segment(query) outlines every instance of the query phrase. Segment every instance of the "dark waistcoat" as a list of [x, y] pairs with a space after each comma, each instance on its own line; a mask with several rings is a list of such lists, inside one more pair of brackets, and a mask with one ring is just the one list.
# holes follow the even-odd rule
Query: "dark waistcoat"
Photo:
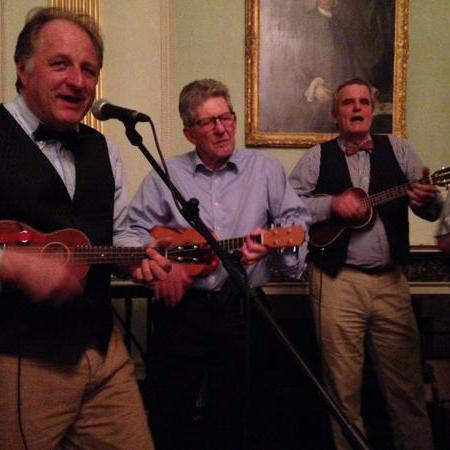
[[[47, 233], [66, 228], [76, 228], [87, 235], [92, 245], [112, 245], [114, 194], [114, 181], [105, 139], [99, 132], [80, 124], [79, 146], [74, 152], [76, 172], [76, 190], [72, 201], [63, 182], [48, 159], [11, 116], [4, 107], [0, 105], [0, 220], [12, 220], [22, 222], [42, 232]], [[91, 267], [85, 280], [85, 287], [82, 296], [69, 304], [57, 309], [44, 304], [40, 305], [33, 303], [19, 292], [3, 290], [0, 306], [0, 352], [13, 353], [71, 363], [76, 362], [86, 346], [95, 345], [105, 352], [110, 337], [112, 326], [112, 315], [109, 289], [111, 268], [107, 266]]]
[[[395, 264], [404, 264], [408, 258], [409, 246], [408, 200], [405, 196], [375, 207], [376, 213], [380, 215], [386, 231], [392, 259]], [[388, 137], [380, 135], [373, 135], [374, 149], [370, 155], [370, 174], [369, 195], [406, 183], [407, 181], [396, 158]], [[314, 194], [322, 194], [337, 195], [352, 187], [351, 179], [344, 153], [339, 147], [336, 139], [324, 143], [321, 147], [321, 159], [319, 176]], [[351, 229], [347, 229], [334, 243], [326, 247], [324, 251], [310, 246], [310, 259], [327, 273], [332, 276], [336, 276], [340, 269], [345, 263], [347, 255], [347, 251], [351, 233]]]

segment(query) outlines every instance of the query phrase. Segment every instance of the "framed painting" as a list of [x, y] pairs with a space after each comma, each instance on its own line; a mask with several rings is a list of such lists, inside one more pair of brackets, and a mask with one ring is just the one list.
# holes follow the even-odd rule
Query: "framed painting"
[[408, 50], [408, 0], [246, 0], [246, 145], [256, 147], [308, 147], [332, 138], [336, 129], [331, 113], [333, 92], [340, 83], [351, 78], [361, 78], [372, 84], [378, 102], [374, 113], [373, 131], [379, 133], [392, 133], [398, 136], [404, 136], [406, 127], [406, 74]]

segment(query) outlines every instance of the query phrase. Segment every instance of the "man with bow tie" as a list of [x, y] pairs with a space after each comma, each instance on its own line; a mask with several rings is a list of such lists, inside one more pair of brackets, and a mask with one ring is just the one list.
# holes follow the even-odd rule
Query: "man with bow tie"
[[[50, 449], [61, 448], [150, 450], [154, 448], [142, 402], [134, 375], [134, 368], [118, 330], [114, 329], [109, 287], [111, 267], [104, 265], [91, 267], [84, 280], [76, 280], [71, 267], [51, 258], [7, 247], [0, 250], [1, 297], [0, 302], [0, 447], [11, 449]], [[15, 101], [0, 106], [0, 219], [24, 223], [44, 233], [54, 232], [62, 228], [77, 228], [88, 237], [92, 245], [141, 247], [141, 242], [128, 226], [126, 187], [122, 165], [118, 152], [99, 132], [80, 123], [92, 104], [102, 63], [103, 44], [95, 23], [91, 18], [54, 8], [38, 8], [31, 12], [18, 38], [15, 54], [18, 96]], [[165, 279], [170, 268], [168, 261], [149, 247], [146, 259], [129, 269], [136, 280], [148, 282]], [[1, 238], [7, 238], [2, 228]]]
[[[360, 408], [361, 385], [365, 348], [369, 350], [391, 420], [396, 449], [431, 449], [433, 445], [424, 397], [417, 325], [412, 308], [408, 282], [402, 270], [408, 258], [409, 246], [408, 205], [417, 216], [429, 220], [438, 219], [442, 199], [436, 188], [421, 180], [429, 174], [412, 147], [403, 139], [389, 135], [370, 135], [375, 103], [371, 86], [362, 79], [351, 79], [342, 84], [335, 90], [332, 114], [339, 133], [337, 138], [309, 149], [295, 167], [290, 177], [293, 187], [309, 208], [314, 222], [331, 225], [352, 223], [356, 228], [344, 228], [340, 236], [325, 245], [310, 245], [310, 295], [317, 333], [322, 354], [324, 382], [328, 390], [351, 422], [365, 435]], [[367, 196], [361, 196], [361, 190], [370, 196], [406, 183], [411, 183], [405, 196], [385, 202], [374, 209], [372, 221], [366, 221], [371, 214]], [[333, 421], [334, 440], [338, 450], [351, 448], [342, 433], [338, 424]], [[314, 242], [313, 227], [310, 242]]]

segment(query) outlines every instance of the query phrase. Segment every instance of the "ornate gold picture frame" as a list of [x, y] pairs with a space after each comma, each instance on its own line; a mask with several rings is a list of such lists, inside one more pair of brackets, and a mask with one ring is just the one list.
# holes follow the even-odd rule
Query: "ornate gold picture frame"
[[331, 93], [339, 83], [349, 78], [357, 77], [367, 79], [376, 89], [379, 100], [374, 116], [374, 131], [404, 136], [406, 128], [406, 76], [408, 49], [408, 0], [335, 0], [331, 1], [307, 0], [246, 0], [246, 145], [257, 147], [308, 147], [332, 138], [335, 127], [331, 117]]

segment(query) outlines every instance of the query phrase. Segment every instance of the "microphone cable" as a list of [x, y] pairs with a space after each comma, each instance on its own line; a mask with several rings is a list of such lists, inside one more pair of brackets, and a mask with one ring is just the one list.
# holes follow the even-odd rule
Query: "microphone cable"
[[156, 131], [155, 126], [151, 118], [149, 118], [149, 122], [151, 129], [156, 149], [160, 159], [163, 169], [168, 181], [168, 188], [174, 201], [176, 207], [182, 214], [182, 208], [179, 202], [176, 198], [173, 188], [173, 184], [170, 175], [163, 153], [160, 146]]
[[314, 266], [320, 270], [319, 277], [319, 288], [317, 300], [318, 305], [317, 318], [317, 327], [318, 343], [321, 355], [321, 361], [323, 357], [322, 355], [323, 351], [322, 332], [322, 300], [323, 278], [323, 270], [322, 265], [325, 251], [325, 247], [321, 247], [320, 251], [319, 266]]
[[19, 431], [23, 445], [25, 450], [29, 449], [25, 435], [22, 417], [22, 398], [21, 394], [22, 378], [22, 355], [20, 349], [20, 337], [19, 339], [19, 353], [17, 357], [17, 415]]

